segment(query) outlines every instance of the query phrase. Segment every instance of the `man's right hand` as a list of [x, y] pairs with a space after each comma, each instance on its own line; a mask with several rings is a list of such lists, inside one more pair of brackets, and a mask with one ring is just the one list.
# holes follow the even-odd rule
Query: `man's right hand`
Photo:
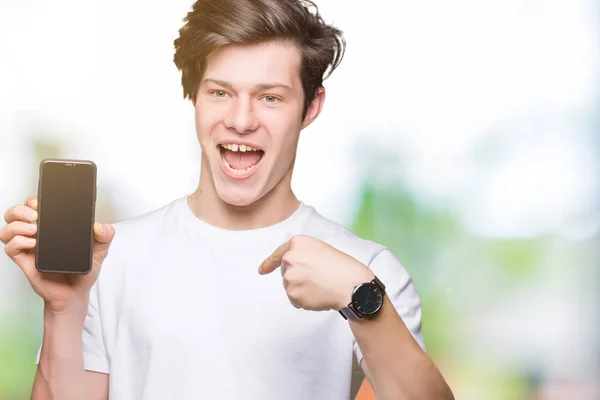
[[7, 210], [4, 217], [7, 224], [0, 230], [0, 240], [6, 245], [5, 250], [8, 256], [22, 269], [34, 290], [44, 300], [46, 312], [54, 313], [73, 312], [84, 315], [87, 310], [90, 291], [98, 276], [102, 263], [106, 256], [115, 233], [114, 229], [111, 225], [98, 223], [94, 224], [93, 266], [91, 271], [85, 275], [75, 275], [48, 273], [40, 273], [35, 266], [35, 251], [36, 241], [35, 237], [37, 230], [38, 204], [36, 196], [32, 196], [23, 204], [15, 205]]

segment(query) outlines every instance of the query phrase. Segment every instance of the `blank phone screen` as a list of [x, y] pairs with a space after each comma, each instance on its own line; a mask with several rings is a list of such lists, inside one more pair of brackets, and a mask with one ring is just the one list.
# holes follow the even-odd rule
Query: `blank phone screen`
[[93, 237], [93, 227], [95, 204], [96, 169], [94, 165], [89, 163], [47, 162], [42, 165], [40, 179], [38, 206], [39, 210], [36, 263], [38, 270], [51, 272], [82, 273], [88, 272], [91, 267], [91, 260]]

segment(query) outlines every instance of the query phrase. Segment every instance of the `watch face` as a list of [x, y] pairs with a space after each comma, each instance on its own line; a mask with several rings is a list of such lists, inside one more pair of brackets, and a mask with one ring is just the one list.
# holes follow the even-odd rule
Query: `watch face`
[[353, 303], [354, 307], [359, 313], [367, 315], [375, 314], [381, 307], [383, 300], [383, 295], [379, 287], [372, 283], [364, 284], [357, 288], [353, 295]]

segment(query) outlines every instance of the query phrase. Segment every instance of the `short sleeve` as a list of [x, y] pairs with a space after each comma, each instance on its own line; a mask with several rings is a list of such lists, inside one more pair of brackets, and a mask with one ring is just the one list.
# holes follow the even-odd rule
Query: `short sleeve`
[[[368, 265], [371, 270], [382, 282], [386, 287], [386, 294], [389, 298], [408, 329], [423, 350], [426, 350], [422, 330], [422, 312], [420, 299], [415, 286], [411, 277], [399, 260], [388, 248], [385, 248], [377, 253]], [[356, 340], [353, 340], [353, 348], [359, 365], [362, 360], [363, 356]]]
[[[109, 364], [104, 344], [100, 314], [98, 304], [97, 282], [92, 288], [90, 295], [89, 305], [84, 324], [82, 334], [83, 345], [84, 367], [86, 370], [104, 373], [109, 373]], [[39, 364], [42, 346], [40, 346], [36, 357], [36, 364]]]

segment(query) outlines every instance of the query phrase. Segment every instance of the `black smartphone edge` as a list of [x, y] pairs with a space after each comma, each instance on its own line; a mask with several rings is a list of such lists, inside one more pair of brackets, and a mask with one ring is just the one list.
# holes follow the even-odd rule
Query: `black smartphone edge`
[[[37, 196], [38, 204], [38, 213], [36, 237], [35, 258], [35, 262], [34, 262], [36, 270], [41, 273], [49, 273], [73, 275], [87, 275], [93, 269], [93, 256], [94, 234], [93, 230], [95, 221], [96, 191], [97, 191], [97, 166], [93, 161], [89, 160], [66, 159], [50, 158], [46, 158], [39, 163]], [[43, 177], [43, 166], [48, 163], [61, 163], [65, 164], [69, 163], [88, 164], [93, 167], [93, 196], [91, 217], [90, 254], [89, 266], [87, 270], [81, 271], [70, 271], [50, 270], [40, 269], [38, 265], [38, 258], [40, 224], [42, 217], [42, 209], [41, 205], [42, 201], [41, 194], [41, 185]]]

